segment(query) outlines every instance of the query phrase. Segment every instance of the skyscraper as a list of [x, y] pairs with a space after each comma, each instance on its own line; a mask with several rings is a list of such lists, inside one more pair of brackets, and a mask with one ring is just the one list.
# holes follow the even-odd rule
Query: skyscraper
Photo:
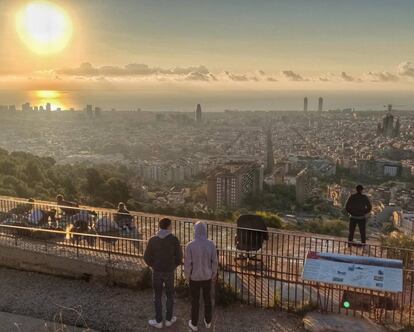
[[27, 102], [27, 103], [22, 104], [22, 110], [23, 112], [27, 112], [32, 110], [32, 108], [30, 104], [30, 103]]
[[321, 97], [319, 97], [318, 102], [318, 111], [321, 112], [323, 111], [323, 98]]
[[310, 195], [312, 188], [311, 176], [309, 171], [306, 167], [296, 175], [296, 184], [295, 188], [296, 192], [296, 201], [299, 205], [303, 205], [307, 199]]
[[308, 99], [306, 96], [304, 99], [304, 112], [307, 112], [308, 110]]
[[202, 112], [201, 105], [199, 104], [197, 104], [197, 107], [195, 113], [195, 119], [196, 123], [201, 123], [202, 119]]
[[86, 111], [88, 116], [91, 117], [93, 116], [93, 106], [89, 104], [87, 105], [86, 106]]
[[209, 208], [214, 209], [224, 209], [222, 208], [236, 209], [240, 206], [244, 198], [250, 193], [260, 193], [263, 189], [263, 166], [257, 164], [253, 162], [231, 162], [220, 167], [213, 171], [208, 178], [207, 189], [207, 203]]
[[266, 173], [270, 173], [273, 171], [274, 165], [273, 145], [272, 140], [272, 131], [271, 127], [269, 127], [266, 134], [267, 134], [266, 141]]
[[383, 117], [382, 121], [382, 125], [378, 122], [377, 129], [377, 135], [379, 135], [391, 138], [394, 137], [398, 137], [400, 134], [400, 129], [401, 125], [398, 117], [397, 120], [394, 126], [394, 117], [390, 111]]
[[51, 110], [51, 105], [52, 104], [48, 103], [46, 105], [46, 111], [50, 112]]

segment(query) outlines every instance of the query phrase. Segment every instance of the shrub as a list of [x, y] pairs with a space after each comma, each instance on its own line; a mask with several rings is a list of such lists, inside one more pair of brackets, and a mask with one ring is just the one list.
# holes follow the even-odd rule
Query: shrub
[[148, 289], [152, 287], [152, 273], [150, 268], [145, 268], [143, 272], [143, 276], [141, 282], [137, 285], [137, 289], [140, 290], [144, 290]]
[[190, 290], [189, 285], [185, 278], [182, 276], [181, 276], [177, 278], [175, 286], [175, 292], [178, 298], [189, 298], [190, 296]]
[[413, 254], [412, 250], [414, 250], [414, 237], [395, 231], [386, 236], [381, 237], [381, 245], [391, 247], [387, 249], [387, 258], [400, 259], [403, 261], [404, 266], [408, 267], [411, 263]]
[[259, 211], [255, 214], [261, 216], [265, 221], [267, 227], [274, 228], [281, 228], [282, 226], [282, 219], [277, 215], [273, 213], [264, 211]]
[[230, 285], [226, 283], [220, 278], [218, 278], [216, 283], [215, 294], [215, 301], [216, 305], [224, 307], [226, 307], [239, 301], [239, 294], [237, 290]]
[[311, 221], [304, 222], [296, 225], [296, 230], [298, 230], [313, 233], [329, 235], [337, 236], [341, 236], [346, 231], [348, 227], [346, 222], [339, 220], [313, 220]]

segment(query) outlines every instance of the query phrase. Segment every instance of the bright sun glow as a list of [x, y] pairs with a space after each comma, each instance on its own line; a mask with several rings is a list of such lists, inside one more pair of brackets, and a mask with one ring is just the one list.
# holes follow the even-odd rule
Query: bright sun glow
[[70, 103], [67, 99], [64, 93], [59, 91], [49, 90], [38, 90], [36, 91], [31, 91], [30, 96], [30, 100], [33, 106], [41, 106], [45, 107], [47, 103], [50, 103], [53, 111], [59, 108], [63, 110], [67, 109]]
[[70, 41], [72, 34], [72, 24], [69, 17], [62, 8], [48, 1], [34, 1], [25, 6], [17, 13], [16, 20], [17, 32], [24, 43], [35, 53], [45, 55], [56, 53], [64, 49]]

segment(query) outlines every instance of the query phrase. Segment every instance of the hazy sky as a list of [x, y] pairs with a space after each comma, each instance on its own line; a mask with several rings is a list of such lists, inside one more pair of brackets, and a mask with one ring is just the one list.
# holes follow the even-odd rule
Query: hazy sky
[[414, 80], [414, 22], [414, 1], [410, 0], [215, 0], [75, 0], [53, 1], [66, 11], [74, 26], [71, 42], [62, 52], [51, 55], [36, 55], [25, 46], [17, 35], [15, 25], [15, 15], [20, 8], [34, 1], [0, 0], [0, 89], [23, 90], [43, 89], [56, 90], [112, 89], [144, 91], [148, 89], [172, 90], [178, 93], [198, 86], [211, 92], [218, 90], [244, 91], [304, 91], [309, 90], [332, 91], [397, 91], [412, 92]]

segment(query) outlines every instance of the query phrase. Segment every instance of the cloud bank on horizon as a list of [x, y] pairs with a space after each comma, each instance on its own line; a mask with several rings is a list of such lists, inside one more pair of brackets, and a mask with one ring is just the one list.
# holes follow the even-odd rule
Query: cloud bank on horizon
[[384, 83], [388, 84], [397, 83], [411, 87], [414, 82], [414, 64], [409, 61], [405, 61], [396, 66], [395, 72], [381, 71], [371, 71], [355, 76], [343, 71], [338, 73], [324, 73], [314, 76], [306, 76], [294, 70], [285, 70], [270, 72], [259, 70], [243, 73], [236, 73], [228, 71], [211, 72], [205, 65], [166, 68], [160, 67], [152, 67], [146, 64], [138, 63], [131, 63], [124, 66], [115, 66], [111, 65], [99, 66], [86, 62], [74, 67], [35, 71], [29, 74], [18, 72], [10, 72], [3, 70], [0, 74], [0, 81], [21, 81], [28, 80], [32, 81], [41, 80], [46, 81], [61, 80], [97, 82], [101, 81], [130, 83], [137, 82], [161, 82], [165, 81], [182, 82], [193, 82], [218, 83], [222, 82], [245, 83], [265, 83], [269, 85], [282, 85], [287, 82], [296, 83], [300, 82], [310, 86], [331, 83], [356, 83], [360, 84], [367, 83]]

